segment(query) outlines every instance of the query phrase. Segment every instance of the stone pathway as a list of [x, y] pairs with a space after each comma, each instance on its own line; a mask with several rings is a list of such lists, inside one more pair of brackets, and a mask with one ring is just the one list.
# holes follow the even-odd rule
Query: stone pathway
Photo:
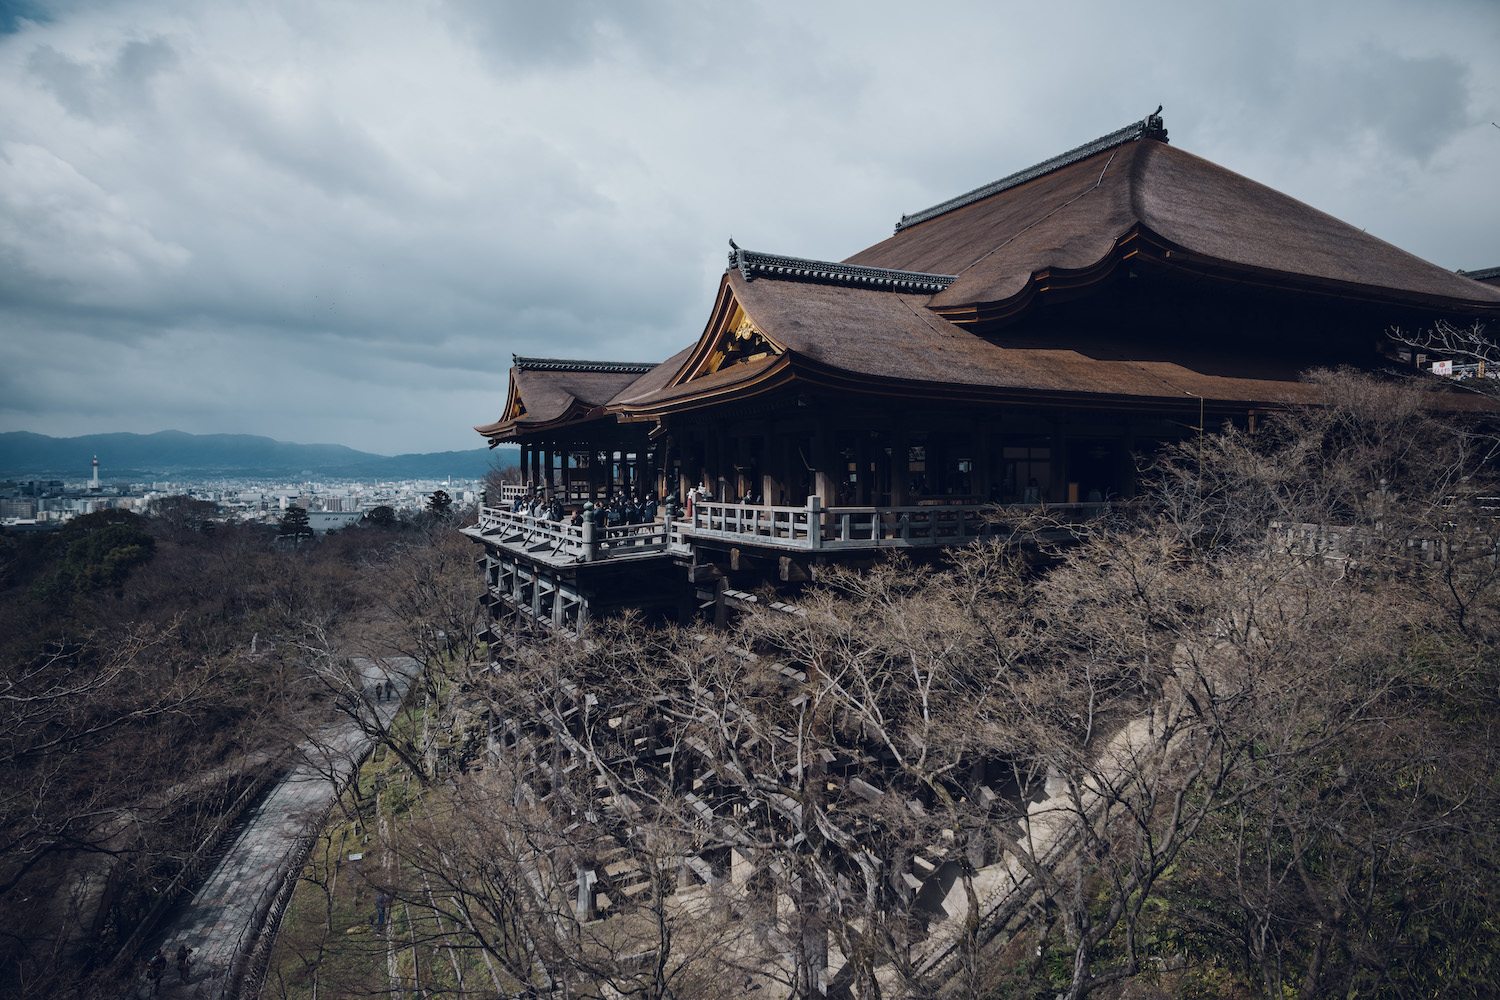
[[[331, 804], [371, 741], [350, 719], [320, 729], [302, 748], [302, 758], [252, 813], [241, 832], [189, 904], [181, 909], [157, 938], [170, 963], [159, 994], [173, 1000], [218, 996], [237, 957], [254, 946], [261, 931], [259, 920], [301, 846], [316, 835]], [[395, 699], [369, 704], [385, 724], [394, 716], [416, 670], [416, 661], [403, 657], [380, 660], [357, 658], [353, 662], [370, 686], [390, 678], [400, 693]], [[180, 983], [172, 958], [181, 943], [192, 949], [194, 962], [188, 981]], [[143, 998], [150, 992], [143, 980], [136, 993]]]
[[[1158, 765], [1166, 752], [1160, 740], [1163, 723], [1159, 707], [1126, 723], [1100, 750], [1093, 776], [1084, 782], [1081, 805], [1073, 799], [1068, 783], [1056, 775], [1048, 775], [1042, 799], [1028, 804], [1026, 817], [1018, 822], [1022, 842], [1028, 842], [1035, 863], [1051, 869], [1074, 847], [1081, 824], [1112, 803], [1099, 793], [1098, 783], [1101, 779], [1115, 785], [1125, 774]], [[1026, 866], [1008, 850], [997, 862], [976, 871], [971, 884], [979, 900], [981, 924], [989, 922], [1018, 891], [1029, 896], [1036, 892]], [[935, 924], [927, 941], [923, 943], [917, 964], [922, 973], [930, 973], [951, 959], [961, 942], [962, 918], [968, 911], [967, 891], [960, 880], [955, 880], [941, 907], [949, 918]]]

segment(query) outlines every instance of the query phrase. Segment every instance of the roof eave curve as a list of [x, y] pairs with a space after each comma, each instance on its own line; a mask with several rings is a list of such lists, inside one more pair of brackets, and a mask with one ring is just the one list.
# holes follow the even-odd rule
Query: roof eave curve
[[966, 302], [943, 302], [944, 295], [935, 296], [929, 308], [946, 320], [960, 326], [1009, 320], [1024, 312], [1042, 293], [1078, 289], [1103, 281], [1114, 273], [1119, 264], [1132, 258], [1142, 250], [1144, 228], [1136, 223], [1112, 241], [1108, 250], [1092, 263], [1079, 267], [1065, 267], [1047, 266], [1031, 272], [1018, 290], [1012, 295], [997, 300]]
[[1044, 267], [1032, 272], [1017, 293], [1000, 299], [970, 302], [943, 302], [944, 295], [935, 296], [930, 308], [945, 319], [959, 326], [1010, 321], [1027, 310], [1044, 293], [1078, 289], [1107, 279], [1123, 263], [1138, 258], [1168, 270], [1234, 283], [1285, 290], [1294, 289], [1324, 297], [1428, 310], [1438, 314], [1500, 318], [1500, 303], [1482, 298], [1463, 299], [1411, 290], [1366, 284], [1261, 267], [1201, 254], [1163, 236], [1139, 221], [1114, 240], [1109, 250], [1091, 265], [1071, 268]]

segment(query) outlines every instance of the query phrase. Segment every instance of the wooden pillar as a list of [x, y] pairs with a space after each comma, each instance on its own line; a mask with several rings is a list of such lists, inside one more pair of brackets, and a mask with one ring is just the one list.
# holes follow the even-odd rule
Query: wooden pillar
[[708, 490], [715, 501], [724, 501], [725, 477], [726, 435], [724, 426], [720, 424], [714, 427], [711, 434], [706, 475]]
[[910, 483], [909, 454], [910, 444], [904, 421], [898, 419], [892, 433], [892, 505], [898, 507], [910, 505], [909, 487]]
[[815, 470], [813, 480], [814, 494], [820, 497], [824, 506], [836, 504], [837, 500], [839, 479], [835, 476], [834, 461], [832, 439], [821, 412], [817, 417], [811, 444], [812, 450], [811, 463]]
[[596, 898], [594, 887], [597, 880], [596, 872], [592, 869], [579, 869], [577, 875], [577, 894], [575, 910], [577, 918], [580, 922], [588, 922], [597, 919]]
[[770, 423], [765, 423], [762, 428], [758, 460], [761, 476], [757, 486], [764, 505], [777, 506], [784, 504], [781, 482], [785, 475], [781, 468], [778, 453], [784, 458], [787, 443], [778, 439]]
[[671, 489], [670, 482], [672, 446], [673, 442], [671, 435], [663, 435], [659, 439], [655, 452], [657, 463], [655, 482], [655, 490], [658, 498], [663, 498]]
[[991, 500], [991, 471], [993, 467], [992, 454], [992, 426], [987, 422], [980, 425], [978, 432], [978, 444], [975, 467], [973, 471], [971, 491], [979, 496], [981, 501]]
[[855, 435], [854, 460], [856, 474], [855, 505], [868, 506], [874, 503], [872, 476], [871, 470], [872, 458], [870, 440], [866, 431], [861, 430]]
[[1052, 481], [1046, 495], [1049, 502], [1068, 502], [1068, 464], [1068, 448], [1067, 425], [1062, 418], [1054, 418], [1052, 422], [1051, 445], [1051, 459]]
[[800, 489], [806, 472], [801, 451], [797, 443], [800, 439], [800, 432], [788, 432], [781, 441], [781, 462], [780, 467], [783, 478], [782, 482], [784, 493], [782, 500], [787, 506], [795, 506], [805, 502], [806, 496], [811, 493], [811, 483], [806, 493]]

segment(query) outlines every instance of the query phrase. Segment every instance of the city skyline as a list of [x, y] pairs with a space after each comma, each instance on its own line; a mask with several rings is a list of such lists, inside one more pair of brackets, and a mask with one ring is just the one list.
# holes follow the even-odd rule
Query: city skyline
[[1289, 194], [1450, 270], [1500, 265], [1500, 206], [1483, 196], [1500, 161], [1499, 9], [1486, 3], [1271, 5], [1229, 12], [1188, 4], [1074, 5], [1068, 27], [1056, 12], [951, 4], [938, 19], [895, 4], [698, 7], [452, 3], [425, 5], [203, 7], [175, 2], [0, 4], [0, 375], [0, 429], [70, 436], [101, 431], [247, 433], [300, 442], [327, 441], [382, 455], [482, 448], [471, 427], [499, 416], [511, 354], [658, 362], [702, 330], [729, 236], [750, 249], [838, 260], [886, 237], [896, 219], [1139, 119], [1161, 104], [1173, 144]]

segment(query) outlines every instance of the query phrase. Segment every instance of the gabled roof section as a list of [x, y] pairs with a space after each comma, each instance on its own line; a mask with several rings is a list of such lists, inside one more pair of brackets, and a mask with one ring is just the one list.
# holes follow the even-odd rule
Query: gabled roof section
[[1500, 315], [1500, 290], [1432, 264], [1277, 191], [1159, 140], [1159, 128], [1142, 123], [984, 188], [911, 217], [897, 234], [847, 259], [846, 264], [956, 274], [958, 279], [932, 297], [929, 307], [957, 323], [1003, 320], [1026, 309], [1038, 293], [1082, 286], [1105, 279], [1123, 261], [1137, 254], [1162, 270], [1342, 298], [1420, 308], [1441, 317]]
[[[709, 319], [696, 343], [684, 353], [673, 358], [684, 358], [670, 379], [651, 377], [649, 389], [643, 379], [640, 392], [634, 387], [616, 399], [615, 404], [623, 403], [747, 364], [756, 363], [783, 355], [786, 347], [773, 338], [767, 336], [751, 316], [742, 308], [729, 280], [732, 270], [721, 281], [719, 292]], [[612, 403], [612, 411], [618, 408]]]
[[1458, 273], [1470, 279], [1489, 284], [1500, 284], [1500, 266], [1469, 271], [1461, 270]]
[[669, 382], [652, 391], [626, 394], [608, 407], [623, 420], [648, 420], [809, 385], [911, 399], [985, 401], [1027, 399], [1077, 405], [1183, 404], [1198, 399], [1241, 405], [1278, 404], [1311, 398], [1296, 380], [1295, 360], [1287, 359], [1284, 373], [1264, 372], [1252, 377], [1220, 374], [1226, 366], [1188, 358], [1180, 362], [1130, 356], [1096, 357], [1073, 349], [1004, 348], [928, 310], [928, 296], [810, 282], [750, 281], [730, 270], [721, 289], [719, 314], [733, 310], [754, 317], [758, 329], [781, 345], [784, 352]]
[[596, 411], [635, 381], [648, 375], [659, 366], [649, 363], [513, 357], [506, 405], [501, 419], [491, 424], [476, 426], [474, 430], [490, 439], [492, 447], [503, 441], [518, 440], [523, 433], [543, 431], [586, 420], [598, 415]]
[[956, 279], [956, 275], [937, 274], [813, 260], [744, 250], [730, 240], [729, 267], [737, 270], [748, 281], [760, 278], [801, 281], [869, 288], [877, 290], [934, 294], [946, 288]]
[[1030, 181], [1094, 155], [1143, 138], [1151, 138], [1165, 143], [1170, 140], [1158, 106], [1156, 112], [1139, 121], [1054, 157], [928, 208], [902, 217], [895, 226], [896, 234], [910, 227]]

